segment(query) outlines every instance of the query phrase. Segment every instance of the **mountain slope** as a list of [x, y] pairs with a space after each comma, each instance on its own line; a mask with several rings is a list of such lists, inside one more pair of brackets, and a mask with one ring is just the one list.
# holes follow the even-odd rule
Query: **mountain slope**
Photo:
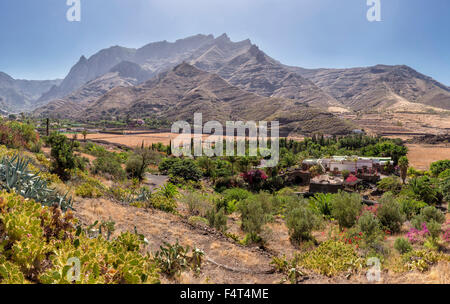
[[297, 73], [309, 79], [327, 93], [334, 97], [345, 105], [355, 110], [374, 109], [382, 109], [390, 107], [395, 107], [399, 101], [404, 100], [411, 103], [440, 108], [450, 110], [450, 89], [431, 78], [422, 74], [407, 66], [396, 66], [379, 65], [371, 67], [344, 69], [318, 69], [312, 70], [297, 68], [293, 68]]
[[144, 70], [137, 64], [128, 61], [124, 61], [113, 67], [108, 73], [107, 73], [85, 84], [80, 88], [63, 98], [55, 99], [44, 105], [38, 105], [37, 109], [34, 110], [34, 114], [45, 116], [51, 116], [52, 112], [64, 111], [65, 103], [67, 101], [67, 106], [73, 110], [73, 107], [80, 108], [85, 108], [112, 89], [118, 87], [124, 87], [136, 85], [150, 78], [151, 72]]
[[45, 80], [41, 81], [31, 80], [17, 80], [6, 74], [7, 73], [0, 72], [0, 108], [7, 111], [16, 112], [24, 111], [32, 107], [35, 101], [45, 92], [55, 85], [59, 84], [62, 80]]
[[[192, 121], [194, 113], [202, 113], [204, 121], [216, 120], [223, 123], [228, 120], [258, 121], [263, 120], [280, 119], [283, 123], [282, 130], [288, 133], [294, 131], [298, 133], [307, 134], [319, 131], [332, 134], [349, 132], [350, 126], [328, 113], [323, 113], [293, 100], [281, 98], [271, 98], [257, 95], [233, 86], [217, 75], [200, 70], [193, 66], [184, 63], [139, 86], [114, 88], [84, 110], [80, 108], [74, 112], [60, 111], [59, 115], [69, 114], [80, 120], [95, 120], [103, 118], [129, 115], [133, 117], [157, 117], [166, 119], [173, 122], [179, 120]], [[316, 121], [316, 125], [311, 125], [306, 121]]]
[[[234, 85], [253, 93], [269, 97], [281, 97], [295, 99], [302, 103], [324, 108], [343, 108], [342, 104], [316, 86], [312, 82], [289, 70], [284, 66], [261, 51], [247, 39], [239, 42], [234, 42], [225, 34], [224, 34], [216, 38], [211, 35], [198, 35], [178, 40], [172, 43], [166, 41], [151, 43], [137, 50], [118, 47], [103, 50], [88, 59], [82, 57], [59, 87], [45, 94], [39, 101], [40, 107], [53, 98], [60, 99], [76, 91], [86, 83], [104, 75], [106, 72], [105, 68], [123, 60], [127, 62], [139, 64], [141, 68], [147, 71], [149, 77], [165, 71], [184, 61], [188, 62], [203, 70], [216, 73]], [[92, 100], [100, 94], [95, 94], [87, 98]]]
[[42, 105], [51, 100], [64, 97], [75, 91], [88, 82], [93, 80], [103, 75], [109, 71], [115, 66], [124, 61], [136, 63], [149, 72], [150, 77], [181, 62], [186, 58], [190, 57], [194, 51], [203, 45], [215, 39], [212, 36], [198, 35], [178, 40], [172, 43], [166, 41], [151, 43], [139, 49], [135, 49], [116, 46], [106, 49], [100, 51], [88, 59], [84, 56], [74, 65], [59, 87], [54, 88], [45, 94], [39, 99], [39, 103]]
[[[209, 70], [216, 73], [236, 86], [250, 92], [269, 97], [280, 97], [294, 99], [304, 104], [322, 108], [339, 107], [343, 107], [342, 104], [329, 95], [325, 93], [313, 83], [309, 80], [289, 70], [281, 64], [268, 56], [253, 44], [247, 51], [238, 55], [226, 62], [219, 68]], [[204, 67], [201, 63], [199, 65], [199, 60], [193, 64], [199, 67]]]

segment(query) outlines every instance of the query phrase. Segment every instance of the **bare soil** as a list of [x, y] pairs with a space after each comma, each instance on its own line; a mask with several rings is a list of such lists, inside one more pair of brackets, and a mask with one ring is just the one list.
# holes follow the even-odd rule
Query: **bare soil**
[[450, 132], [450, 112], [435, 113], [427, 113], [389, 112], [365, 114], [355, 115], [357, 114], [341, 114], [340, 117], [347, 120], [364, 129], [370, 134], [377, 134], [395, 138], [407, 139], [411, 139], [418, 134], [444, 134]]
[[441, 160], [450, 159], [450, 144], [436, 145], [414, 144], [407, 144], [409, 151], [407, 156], [410, 162], [410, 166], [420, 170], [429, 170], [431, 163]]

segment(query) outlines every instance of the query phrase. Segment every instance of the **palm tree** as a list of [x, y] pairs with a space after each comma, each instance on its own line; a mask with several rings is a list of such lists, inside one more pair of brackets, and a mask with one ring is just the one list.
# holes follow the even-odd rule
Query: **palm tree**
[[408, 158], [406, 156], [402, 156], [399, 160], [398, 163], [400, 168], [400, 172], [401, 178], [403, 182], [404, 185], [407, 176], [407, 172], [409, 164]]
[[85, 128], [82, 132], [82, 135], [85, 142], [86, 140], [86, 136], [87, 138], [88, 133], [86, 129]]
[[237, 158], [234, 156], [228, 156], [227, 158], [227, 162], [228, 160], [231, 164], [232, 170], [233, 175], [234, 173], [234, 166], [237, 161]]

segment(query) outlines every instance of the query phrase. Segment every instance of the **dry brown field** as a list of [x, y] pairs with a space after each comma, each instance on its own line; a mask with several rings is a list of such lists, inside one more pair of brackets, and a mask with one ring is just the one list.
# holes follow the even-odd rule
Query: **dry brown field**
[[417, 144], [406, 144], [409, 150], [408, 154], [408, 158], [411, 166], [416, 169], [423, 170], [429, 170], [431, 163], [439, 160], [450, 159], [450, 144], [433, 145]]
[[[165, 145], [169, 145], [171, 140], [173, 140], [181, 134], [171, 133], [159, 133], [137, 134], [130, 133], [122, 135], [118, 134], [104, 134], [100, 133], [90, 134], [89, 133], [85, 139], [94, 141], [99, 140], [108, 142], [112, 144], [117, 144], [127, 146], [131, 148], [135, 147], [140, 146], [144, 143], [145, 147], [155, 143], [161, 143]], [[203, 142], [210, 137], [212, 141], [216, 137], [209, 135], [203, 135]], [[188, 142], [190, 135], [182, 135], [181, 139], [185, 138]], [[294, 137], [291, 139], [299, 140], [303, 140], [303, 137]], [[77, 139], [83, 139], [82, 134], [77, 134]], [[67, 137], [71, 138], [75, 135], [71, 134], [66, 134]], [[236, 136], [236, 140], [240, 140], [238, 139], [241, 138]]]

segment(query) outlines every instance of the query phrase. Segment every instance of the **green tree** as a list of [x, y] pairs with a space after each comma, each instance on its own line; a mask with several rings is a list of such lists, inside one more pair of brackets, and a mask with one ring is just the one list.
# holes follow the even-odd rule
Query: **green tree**
[[144, 177], [144, 174], [147, 168], [151, 164], [158, 164], [161, 158], [160, 154], [158, 152], [154, 151], [147, 147], [142, 147], [137, 149], [136, 149], [133, 155], [131, 155], [126, 164], [126, 170], [129, 175], [137, 178], [141, 181]]
[[85, 142], [88, 134], [88, 133], [86, 129], [82, 131], [82, 135]]
[[66, 180], [70, 178], [70, 174], [68, 171], [76, 167], [76, 158], [73, 153], [73, 145], [67, 137], [61, 134], [54, 132], [49, 136], [48, 141], [51, 148], [52, 166], [52, 171], [60, 177], [61, 179]]

